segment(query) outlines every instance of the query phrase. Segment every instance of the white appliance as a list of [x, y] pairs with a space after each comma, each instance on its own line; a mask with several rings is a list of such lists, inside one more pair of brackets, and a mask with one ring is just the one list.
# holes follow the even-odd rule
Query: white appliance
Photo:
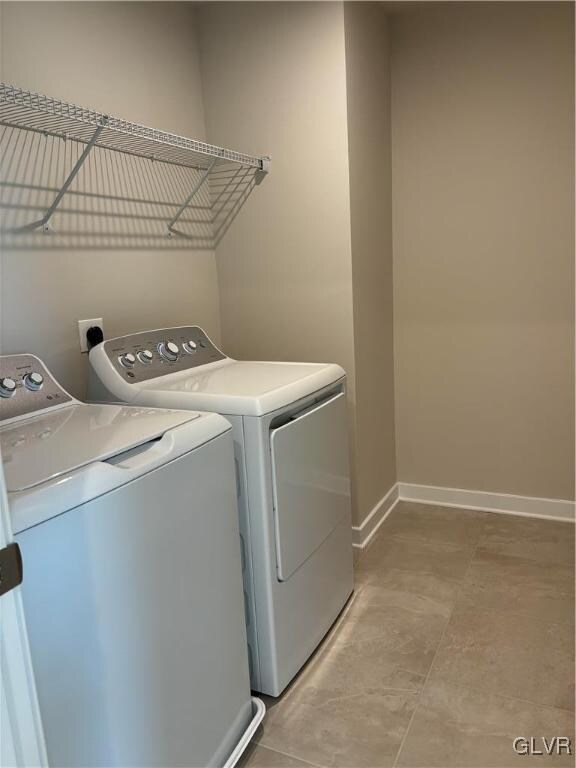
[[51, 766], [196, 766], [232, 766], [262, 718], [264, 706], [250, 695], [231, 432], [229, 424], [219, 415], [110, 405], [88, 405], [77, 402], [54, 379], [42, 362], [31, 354], [0, 357], [0, 440], [13, 530], [24, 560], [23, 599], [49, 761]]
[[119, 401], [142, 405], [217, 411], [232, 423], [237, 475], [252, 689], [277, 697], [309, 657], [340, 612], [353, 589], [349, 474], [344, 370], [336, 365], [322, 364], [236, 361], [225, 356], [198, 326], [156, 330], [104, 341], [90, 351], [90, 399]]

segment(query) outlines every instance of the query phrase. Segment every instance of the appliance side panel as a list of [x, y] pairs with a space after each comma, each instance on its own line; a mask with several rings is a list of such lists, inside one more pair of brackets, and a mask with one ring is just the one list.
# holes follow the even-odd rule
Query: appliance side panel
[[249, 514], [246, 462], [245, 455], [243, 416], [225, 416], [232, 426], [232, 435], [234, 447], [234, 455], [241, 549], [247, 636], [251, 684], [252, 688], [256, 691], [260, 690], [260, 665], [256, 606], [254, 584], [254, 549]]
[[123, 487], [18, 535], [27, 569], [23, 592], [34, 666], [51, 765], [76, 766], [222, 765], [252, 717], [244, 619], [239, 538], [230, 432]]

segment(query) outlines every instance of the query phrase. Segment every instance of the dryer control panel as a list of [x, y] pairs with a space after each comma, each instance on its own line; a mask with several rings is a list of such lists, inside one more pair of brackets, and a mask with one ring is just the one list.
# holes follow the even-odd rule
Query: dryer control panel
[[59, 385], [46, 368], [40, 359], [30, 354], [0, 356], [0, 421], [14, 418], [25, 414], [30, 414], [54, 406], [73, 401], [72, 397]]
[[101, 344], [109, 361], [117, 372], [127, 383], [138, 383], [170, 373], [189, 370], [202, 365], [226, 359], [225, 355], [215, 346], [203, 330], [197, 326], [169, 328], [138, 333], [105, 341]]

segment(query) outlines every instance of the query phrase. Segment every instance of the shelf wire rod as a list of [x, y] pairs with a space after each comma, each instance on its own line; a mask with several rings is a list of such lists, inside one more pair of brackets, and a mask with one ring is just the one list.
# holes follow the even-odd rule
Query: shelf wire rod
[[[148, 163], [135, 163], [137, 174], [142, 184], [142, 188], [144, 191], [144, 197], [152, 202], [152, 212], [157, 210], [154, 205], [155, 195], [157, 195], [157, 191], [155, 191], [153, 183], [152, 183], [154, 174], [150, 174], [150, 168]], [[148, 220], [146, 228], [148, 236], [153, 234], [151, 223]]]
[[210, 231], [213, 235], [213, 223], [210, 190], [206, 185], [200, 191], [199, 208], [201, 220], [203, 224], [203, 231]]
[[[48, 139], [39, 139], [39, 151], [36, 166], [40, 166], [34, 168], [33, 174], [33, 178], [36, 179], [40, 176], [45, 168], [48, 145]], [[40, 203], [41, 194], [37, 188], [35, 188], [35, 200]], [[30, 202], [34, 199], [30, 195]]]
[[[57, 176], [60, 153], [60, 142], [55, 141], [54, 137], [50, 137], [50, 152], [46, 177], [40, 180], [43, 182], [49, 183], [51, 179]], [[41, 187], [46, 185], [42, 183], [41, 185], [35, 184], [40, 194], [42, 191]], [[46, 137], [46, 141], [48, 141], [48, 137]]]
[[243, 174], [237, 181], [233, 188], [220, 207], [214, 214], [214, 220], [216, 220], [219, 215], [225, 207], [230, 200], [232, 196], [238, 189], [244, 180], [245, 181], [248, 176], [252, 174], [252, 169], [246, 167]]
[[[157, 175], [159, 184], [161, 188], [161, 195], [160, 199], [169, 197], [171, 193], [171, 186], [178, 186], [179, 182], [179, 176], [176, 172], [172, 173], [172, 179], [167, 168], [163, 166], [159, 166]], [[160, 206], [156, 206], [156, 212], [161, 212]]]
[[[15, 156], [15, 152], [10, 153], [10, 147], [14, 138], [16, 144], [18, 140], [18, 135], [20, 132], [13, 128], [4, 126], [2, 132], [0, 139], [0, 147], [2, 147], [2, 151], [0, 155], [0, 162], [2, 169], [2, 177], [9, 178], [10, 168]], [[6, 135], [9, 138], [5, 139]], [[8, 162], [7, 166], [4, 164]]]
[[221, 225], [215, 229], [214, 240], [214, 247], [216, 247], [241, 209], [256, 185], [256, 181], [253, 174], [251, 179], [244, 190], [223, 220]]
[[[110, 163], [110, 157], [106, 151], [100, 151], [98, 154], [102, 169], [103, 196], [104, 204], [104, 210], [111, 221], [114, 221], [114, 217], [118, 212], [110, 199], [111, 189], [111, 180], [109, 167]], [[116, 223], [119, 221], [116, 217]]]
[[48, 225], [51, 218], [83, 164], [86, 158], [89, 154], [105, 126], [106, 117], [104, 118], [102, 124], [97, 127], [93, 134], [91, 139], [85, 147], [82, 153], [60, 189], [54, 200], [42, 218], [18, 229], [20, 232], [33, 230], [42, 227], [44, 231], [48, 231]]
[[[194, 185], [198, 180], [198, 175], [200, 174], [187, 172], [182, 169], [176, 175], [175, 185], [177, 186], [178, 199], [182, 199], [186, 197], [192, 185]], [[196, 195], [188, 208], [194, 210], [201, 206], [197, 206], [198, 199], [202, 204], [203, 196], [203, 190], [206, 188], [202, 186], [198, 190]], [[188, 221], [187, 217], [183, 214], [181, 221]]]
[[209, 178], [210, 172], [216, 163], [217, 158], [214, 158], [208, 168], [194, 186], [191, 192], [182, 205], [181, 205], [176, 214], [168, 224], [168, 233], [170, 237], [172, 227], [180, 217], [183, 212], [208, 178]]
[[[128, 178], [131, 184], [134, 184], [136, 190], [139, 197], [148, 201], [146, 205], [143, 206], [143, 210], [147, 213], [154, 209], [153, 203], [151, 202], [151, 198], [149, 186], [145, 171], [145, 164], [138, 162], [133, 158], [127, 158]], [[151, 227], [150, 221], [146, 220], [143, 226], [144, 233], [146, 237], [150, 237], [151, 233], [150, 231]], [[134, 234], [137, 235], [137, 229], [135, 228]]]
[[[251, 177], [243, 184], [236, 189], [227, 199], [224, 205], [220, 208], [216, 222], [218, 225], [217, 230], [221, 229], [223, 225], [236, 210], [239, 210], [238, 206], [239, 202], [243, 201], [252, 189], [254, 185], [254, 180], [252, 174]], [[218, 223], [218, 219], [221, 221]]]
[[[154, 202], [156, 192], [151, 181], [150, 167], [149, 167], [148, 163], [136, 163], [136, 169], [144, 191], [144, 197]], [[148, 220], [146, 227], [148, 235], [153, 235], [152, 224]], [[153, 202], [152, 203], [152, 210], [155, 210]]]
[[229, 187], [238, 177], [244, 169], [241, 166], [236, 169], [234, 173], [230, 179], [222, 188], [216, 198], [213, 200], [212, 205], [214, 211], [220, 199], [226, 192]]
[[122, 192], [124, 195], [132, 197], [132, 201], [124, 204], [124, 209], [128, 215], [132, 215], [135, 219], [137, 218], [139, 209], [135, 201], [134, 202], [136, 196], [131, 182], [130, 175], [126, 173], [126, 159], [124, 155], [113, 156], [118, 170], [118, 176], [119, 180], [118, 187], [113, 191], [118, 192]]
[[[0, 140], [0, 145], [4, 148], [0, 157], [0, 188], [2, 201], [7, 200], [9, 196], [9, 186], [10, 182], [5, 180], [11, 179], [12, 166], [15, 160], [16, 152], [9, 152], [12, 142], [17, 146], [18, 142], [18, 132], [13, 129], [5, 129], [2, 133]], [[5, 142], [5, 135], [9, 131], [8, 138]]]
[[[138, 163], [132, 158], [128, 164], [131, 169], [129, 176], [137, 184], [139, 184], [140, 195], [149, 201], [149, 205], [146, 209], [147, 213], [153, 213], [157, 210], [154, 204], [154, 195], [151, 189], [148, 174], [148, 166], [146, 162], [142, 163]], [[149, 237], [153, 234], [151, 231], [152, 226], [148, 218], [143, 227], [145, 235]], [[135, 227], [134, 234], [137, 235], [137, 230]]]
[[[164, 196], [166, 191], [163, 164], [154, 162], [155, 169], [149, 168], [151, 172], [150, 175], [153, 187], [155, 191], [154, 203], [154, 207], [153, 211], [155, 215], [158, 215], [161, 211], [156, 201]], [[150, 225], [152, 227], [151, 222]]]
[[[31, 136], [28, 142], [28, 137], [24, 137], [23, 157], [25, 160], [23, 170], [24, 177], [29, 179], [29, 170], [31, 162], [33, 168], [35, 167], [39, 148], [39, 142], [36, 142], [36, 147], [34, 147], [34, 142]], [[23, 190], [18, 197], [18, 203], [22, 204], [25, 198], [25, 194]], [[17, 170], [20, 174], [20, 164]], [[35, 148], [35, 154], [33, 153]], [[32, 179], [34, 178], [32, 174]], [[30, 197], [29, 193], [28, 197]]]
[[133, 181], [130, 175], [127, 171], [128, 156], [120, 154], [117, 158], [117, 165], [121, 179], [118, 186], [117, 192], [121, 193], [134, 201], [126, 204], [126, 209], [136, 215], [139, 209], [137, 204], [138, 196], [137, 191], [134, 187]]
[[[10, 161], [10, 172], [12, 172], [12, 165], [14, 160], [16, 160], [14, 168], [14, 178], [21, 178], [20, 171], [22, 165], [28, 157], [24, 151], [27, 141], [27, 137], [24, 132], [18, 131], [15, 143], [14, 152]], [[23, 192], [21, 192], [14, 198], [19, 199]]]
[[[174, 175], [174, 184], [176, 193], [179, 200], [180, 200], [186, 197], [192, 183], [193, 185], [197, 180], [197, 174], [191, 173], [183, 168], [179, 168]], [[178, 202], [174, 207], [178, 208]], [[194, 205], [189, 207], [195, 207]]]
[[[151, 162], [146, 164], [145, 165], [150, 187], [154, 193], [153, 200], [156, 200], [160, 198], [162, 194], [159, 187], [158, 173], [156, 172], [156, 168], [152, 169], [156, 164]], [[158, 213], [158, 209], [155, 203], [153, 209], [155, 213]]]
[[110, 208], [114, 213], [115, 215], [124, 211], [124, 206], [120, 204], [113, 204], [111, 199], [119, 181], [119, 177], [117, 171], [117, 164], [114, 157], [109, 153], [105, 153], [105, 162], [107, 182], [107, 198]]

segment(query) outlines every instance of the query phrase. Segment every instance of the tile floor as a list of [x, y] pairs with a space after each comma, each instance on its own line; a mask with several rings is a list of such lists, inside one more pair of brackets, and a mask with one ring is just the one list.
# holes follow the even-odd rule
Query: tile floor
[[574, 528], [571, 524], [405, 503], [400, 503], [385, 522], [371, 545], [356, 560], [356, 592], [319, 650], [280, 699], [266, 699], [268, 715], [244, 764], [244, 768], [389, 768], [506, 768], [514, 766], [575, 766], [575, 756], [516, 756], [511, 746], [514, 737], [569, 736], [574, 746]]

